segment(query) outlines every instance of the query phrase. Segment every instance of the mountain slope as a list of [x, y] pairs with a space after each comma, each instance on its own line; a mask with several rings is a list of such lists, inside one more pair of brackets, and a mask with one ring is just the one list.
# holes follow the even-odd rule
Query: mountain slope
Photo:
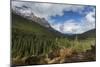
[[[19, 15], [27, 19], [32, 20], [32, 21], [37, 23], [47, 28], [51, 27], [50, 26], [48, 22], [45, 18], [42, 18], [35, 16], [30, 7], [28, 7], [24, 5], [20, 7], [16, 6], [12, 8], [12, 11], [18, 15]], [[29, 11], [26, 11], [27, 10]]]
[[80, 39], [91, 38], [96, 38], [96, 29], [91, 29], [93, 30], [90, 30], [82, 34], [80, 34], [78, 35]]
[[[55, 37], [58, 36], [56, 37], [60, 36], [60, 33], [56, 31], [51, 28], [50, 29], [42, 26], [39, 24], [35, 22], [22, 17], [22, 16], [17, 15], [13, 13], [12, 14], [12, 29], [14, 33], [18, 34], [19, 33], [20, 34], [21, 33], [25, 34], [23, 33], [27, 34], [31, 34], [34, 33], [34, 34], [42, 36], [50, 37], [53, 38], [51, 37]], [[57, 33], [59, 34], [56, 34]]]
[[67, 35], [65, 34], [64, 36], [69, 38], [70, 39], [75, 39], [77, 35], [77, 38], [81, 40], [89, 38], [96, 38], [96, 29], [92, 29], [92, 30], [87, 31], [81, 34], [77, 34]]

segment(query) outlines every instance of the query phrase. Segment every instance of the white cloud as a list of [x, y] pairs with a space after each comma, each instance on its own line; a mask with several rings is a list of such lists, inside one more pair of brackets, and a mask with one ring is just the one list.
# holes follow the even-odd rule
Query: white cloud
[[52, 16], [56, 16], [57, 15], [62, 16], [64, 14], [63, 11], [71, 11], [69, 10], [73, 11], [77, 11], [81, 10], [79, 11], [83, 10], [84, 7], [82, 6], [75, 6], [71, 5], [57, 4], [44, 3], [40, 4], [42, 3], [34, 3], [34, 7], [32, 7], [33, 12], [38, 16], [42, 17], [49, 18]]
[[84, 8], [84, 6], [80, 6], [78, 5], [76, 6], [72, 5], [58, 4], [45, 3], [41, 3], [29, 2], [13, 1], [12, 2], [12, 6], [14, 9], [17, 5], [18, 6], [22, 7], [24, 5], [30, 7], [34, 14], [39, 17], [43, 17], [47, 19], [47, 20], [50, 19], [51, 16], [56, 16], [57, 15], [62, 16], [64, 14], [63, 11], [72, 11], [77, 12], [75, 11], [81, 12]]
[[83, 33], [87, 31], [95, 28], [95, 16], [94, 18], [95, 14], [95, 11], [90, 11], [92, 12], [87, 13], [85, 17], [81, 19], [81, 21], [80, 22], [76, 22], [76, 21], [72, 19], [73, 20], [67, 20], [64, 22], [62, 23], [64, 24], [59, 23], [57, 24], [53, 24], [52, 27], [57, 30], [63, 33], [75, 33], [73, 34], [78, 33]]
[[81, 33], [84, 32], [80, 29], [83, 29], [81, 27], [82, 25], [78, 23], [74, 20], [68, 20], [66, 21], [62, 24], [60, 23], [52, 25], [52, 27], [59, 31], [63, 33], [75, 33], [73, 34], [77, 33]]
[[86, 19], [88, 23], [94, 23], [95, 21], [95, 17], [94, 19], [95, 13], [96, 12], [90, 12], [86, 15]]

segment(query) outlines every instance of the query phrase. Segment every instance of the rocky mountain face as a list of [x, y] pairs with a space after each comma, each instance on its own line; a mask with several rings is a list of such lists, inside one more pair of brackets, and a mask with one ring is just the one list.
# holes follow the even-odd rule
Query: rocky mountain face
[[12, 7], [12, 12], [17, 14], [18, 15], [22, 16], [23, 17], [32, 21], [34, 21], [39, 24], [47, 28], [50, 28], [51, 27], [47, 20], [44, 18], [42, 18], [35, 16], [30, 7], [28, 7], [24, 5], [19, 7], [17, 6]]

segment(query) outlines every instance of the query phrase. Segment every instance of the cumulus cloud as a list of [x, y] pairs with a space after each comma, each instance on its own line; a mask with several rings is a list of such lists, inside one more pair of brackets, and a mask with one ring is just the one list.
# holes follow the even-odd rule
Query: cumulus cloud
[[80, 20], [80, 22], [78, 22], [72, 19], [71, 20], [67, 20], [63, 23], [53, 24], [52, 27], [57, 30], [63, 33], [73, 33], [74, 34], [83, 33], [87, 31], [95, 28], [95, 11], [90, 11], [92, 12], [87, 13], [85, 17]]
[[83, 29], [81, 27], [82, 25], [78, 23], [74, 20], [69, 20], [65, 21], [62, 25], [61, 23], [55, 24], [52, 25], [52, 27], [59, 31], [63, 33], [73, 33], [73, 34], [77, 33], [81, 33], [84, 32], [80, 29]]
[[71, 11], [78, 12], [76, 11], [81, 12], [84, 8], [84, 6], [80, 6], [78, 5], [76, 6], [72, 5], [58, 4], [44, 3], [28, 2], [24, 2], [16, 1], [12, 1], [12, 8], [15, 8], [17, 6], [22, 7], [24, 5], [30, 7], [34, 14], [39, 17], [43, 17], [47, 19], [50, 19], [51, 16], [57, 16], [55, 15], [62, 16], [64, 14], [63, 11]]
[[31, 13], [32, 12], [37, 16], [43, 18], [44, 18], [49, 21], [50, 25], [55, 29], [63, 33], [82, 33], [88, 30], [95, 28], [95, 17], [94, 17], [95, 15], [95, 8], [93, 8], [94, 10], [89, 12], [86, 12], [84, 18], [80, 19], [80, 22], [77, 21], [73, 19], [70, 19], [63, 22], [57, 23], [52, 19], [51, 20], [51, 16], [62, 16], [64, 15], [64, 11], [68, 11], [77, 12], [81, 14], [83, 14], [83, 12], [82, 12], [85, 8], [85, 6], [76, 5], [72, 5], [58, 4], [44, 3], [29, 2], [14, 1], [12, 1], [12, 8], [15, 9], [17, 5], [17, 7], [22, 7], [24, 5], [30, 8], [30, 9], [23, 10], [20, 12], [27, 14]]

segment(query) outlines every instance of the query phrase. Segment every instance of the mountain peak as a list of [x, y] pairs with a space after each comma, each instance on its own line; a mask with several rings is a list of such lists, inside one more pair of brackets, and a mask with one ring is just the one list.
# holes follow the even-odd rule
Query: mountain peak
[[21, 16], [27, 19], [34, 21], [39, 24], [47, 28], [51, 27], [47, 20], [45, 18], [41, 18], [34, 15], [33, 10], [32, 12], [31, 8], [28, 7], [24, 5], [23, 6], [19, 6], [21, 7], [17, 6], [13, 7], [12, 9], [15, 14], [16, 12], [16, 14]]

